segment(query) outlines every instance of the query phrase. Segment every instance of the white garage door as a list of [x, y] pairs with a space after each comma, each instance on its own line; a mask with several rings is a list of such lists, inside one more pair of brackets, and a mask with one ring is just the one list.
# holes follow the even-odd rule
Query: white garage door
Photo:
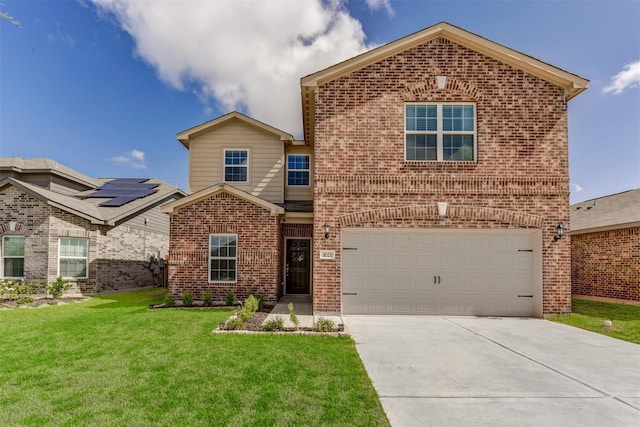
[[533, 257], [541, 248], [534, 248], [534, 232], [527, 230], [464, 230], [448, 231], [417, 229], [408, 230], [388, 229], [360, 229], [343, 229], [342, 240], [342, 288], [343, 313], [348, 314], [430, 314], [502, 316], [534, 316], [534, 286]]

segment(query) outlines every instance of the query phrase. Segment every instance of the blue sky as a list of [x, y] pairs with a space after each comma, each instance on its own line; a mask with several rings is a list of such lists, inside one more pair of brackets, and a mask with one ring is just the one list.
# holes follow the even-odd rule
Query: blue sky
[[93, 177], [155, 177], [187, 190], [188, 152], [175, 138], [176, 133], [235, 109], [301, 137], [299, 78], [375, 46], [387, 43], [443, 20], [591, 80], [589, 89], [569, 102], [570, 167], [572, 203], [640, 187], [640, 1], [422, 1], [376, 0], [176, 1], [106, 0], [0, 1], [0, 9], [20, 22], [20, 27], [0, 18], [0, 157], [48, 157]]

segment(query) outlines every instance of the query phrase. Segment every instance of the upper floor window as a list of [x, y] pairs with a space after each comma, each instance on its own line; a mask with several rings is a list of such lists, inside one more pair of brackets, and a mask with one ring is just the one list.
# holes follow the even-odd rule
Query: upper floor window
[[24, 276], [24, 261], [25, 241], [25, 237], [19, 236], [4, 236], [2, 241], [3, 271], [4, 277], [11, 277], [16, 278]]
[[287, 186], [309, 186], [310, 180], [310, 156], [305, 154], [291, 154], [287, 156]]
[[233, 234], [214, 234], [210, 235], [209, 278], [209, 282], [236, 282], [237, 254], [237, 235]]
[[71, 278], [87, 278], [88, 264], [88, 240], [80, 238], [60, 238], [59, 255], [59, 276]]
[[413, 103], [405, 105], [405, 161], [476, 161], [476, 130], [475, 105], [468, 103]]
[[244, 149], [240, 150], [224, 150], [224, 182], [248, 182], [248, 159], [249, 155], [248, 150]]

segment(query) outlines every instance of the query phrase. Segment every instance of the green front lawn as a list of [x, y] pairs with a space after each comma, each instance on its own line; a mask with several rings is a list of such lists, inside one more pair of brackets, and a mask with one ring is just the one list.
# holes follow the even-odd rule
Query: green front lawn
[[230, 310], [147, 310], [148, 304], [161, 302], [164, 289], [154, 289], [92, 298], [84, 302], [61, 306], [0, 311], [0, 402], [2, 425], [257, 425], [261, 426], [282, 425], [389, 425], [375, 391], [357, 354], [353, 340], [348, 337], [283, 335], [215, 335], [210, 332], [230, 315]]
[[[552, 321], [566, 324], [599, 333], [623, 340], [635, 343], [640, 344], [640, 306], [586, 300], [573, 298], [572, 303], [572, 308], [573, 314], [570, 316], [560, 316], [549, 318]], [[602, 323], [606, 320], [612, 321], [612, 326], [606, 326]]]

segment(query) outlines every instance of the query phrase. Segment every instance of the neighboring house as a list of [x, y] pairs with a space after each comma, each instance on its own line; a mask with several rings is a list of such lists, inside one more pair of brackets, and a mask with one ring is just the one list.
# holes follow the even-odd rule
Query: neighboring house
[[572, 292], [579, 295], [626, 300], [640, 301], [640, 188], [620, 193], [571, 205], [571, 238]]
[[301, 79], [304, 140], [240, 114], [231, 113], [178, 134], [178, 138], [189, 150], [190, 195], [162, 209], [171, 215], [169, 289], [177, 296], [191, 290], [196, 298], [209, 291], [220, 301], [228, 289], [241, 299], [250, 291], [262, 292], [271, 303], [284, 294], [311, 294], [315, 314], [404, 313], [536, 316], [571, 312], [570, 239], [554, 239], [559, 224], [569, 223], [568, 126], [567, 102], [589, 86], [585, 79], [451, 25], [441, 23]]
[[154, 285], [155, 279], [149, 267], [150, 257], [164, 256], [168, 252], [169, 230], [169, 218], [160, 210], [161, 206], [185, 196], [180, 190], [155, 179], [94, 179], [49, 159], [26, 159], [11, 157], [0, 159], [0, 253], [2, 260], [0, 264], [0, 277], [17, 279], [29, 282], [51, 282], [58, 276], [69, 279], [74, 287], [68, 292], [89, 295], [110, 290], [117, 290]]

